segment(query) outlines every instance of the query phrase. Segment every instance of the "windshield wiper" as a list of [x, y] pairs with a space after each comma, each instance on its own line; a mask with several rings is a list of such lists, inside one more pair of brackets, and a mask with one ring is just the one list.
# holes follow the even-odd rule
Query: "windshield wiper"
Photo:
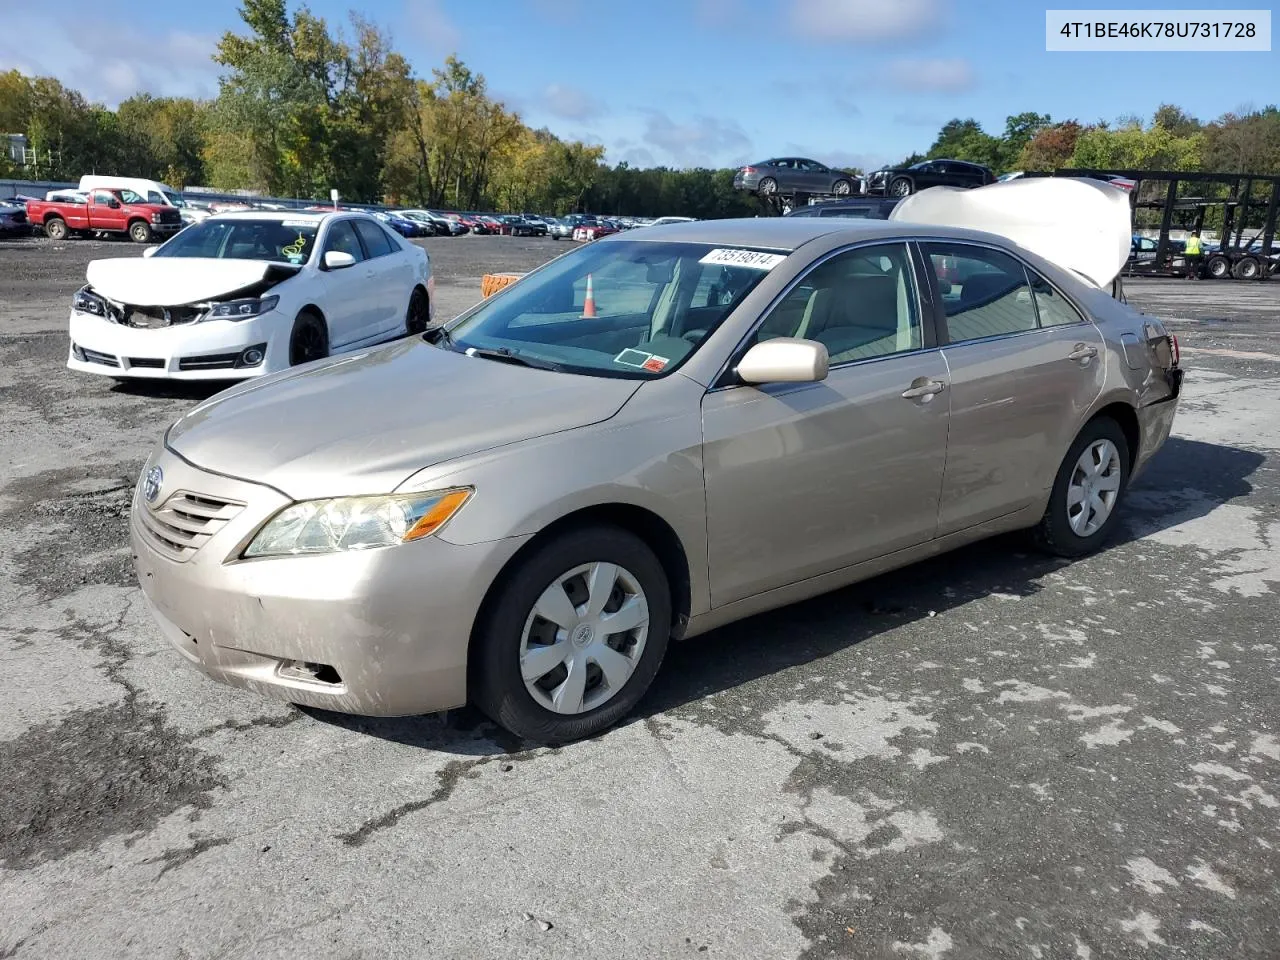
[[467, 355], [525, 366], [530, 368], [552, 370], [557, 371], [562, 369], [561, 365], [550, 361], [532, 358], [515, 352], [505, 347], [490, 348], [476, 347], [467, 347], [463, 352]]

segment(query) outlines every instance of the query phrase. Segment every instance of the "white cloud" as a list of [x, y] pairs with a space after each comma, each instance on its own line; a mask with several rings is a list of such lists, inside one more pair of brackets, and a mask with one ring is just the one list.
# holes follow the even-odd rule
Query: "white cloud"
[[890, 66], [889, 77], [893, 84], [905, 90], [916, 92], [961, 92], [974, 86], [976, 78], [972, 65], [962, 58], [946, 59], [903, 59], [894, 61]]
[[405, 0], [405, 20], [414, 32], [418, 41], [430, 52], [443, 56], [456, 53], [461, 43], [461, 32], [444, 11], [439, 0]]
[[593, 97], [576, 87], [559, 83], [548, 86], [543, 92], [542, 101], [545, 110], [555, 116], [571, 120], [583, 120], [598, 116], [602, 111], [602, 105]]
[[[0, 70], [17, 69], [27, 74], [54, 76], [66, 86], [81, 92], [88, 99], [113, 106], [141, 91], [158, 96], [189, 96], [203, 98], [216, 96], [218, 67], [211, 59], [216, 43], [215, 37], [174, 30], [159, 34], [120, 19], [109, 22], [82, 18], [70, 20], [23, 11], [0, 35]], [[145, 51], [145, 56], [133, 56], [137, 50]], [[41, 42], [30, 42], [37, 35]]]
[[942, 0], [792, 0], [790, 23], [793, 30], [801, 36], [814, 40], [870, 43], [907, 38], [929, 31], [937, 26], [944, 14]]
[[647, 147], [667, 156], [679, 167], [721, 166], [737, 162], [752, 146], [751, 140], [737, 123], [708, 116], [698, 116], [688, 123], [677, 122], [661, 111], [649, 110], [646, 116], [643, 140]]

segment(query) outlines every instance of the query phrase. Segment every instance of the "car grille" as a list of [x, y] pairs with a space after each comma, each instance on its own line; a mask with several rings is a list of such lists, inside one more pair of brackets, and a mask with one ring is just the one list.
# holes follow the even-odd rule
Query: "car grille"
[[181, 214], [179, 210], [170, 208], [160, 211], [159, 222], [166, 224], [173, 224], [181, 222]]
[[123, 311], [124, 322], [134, 327], [143, 328], [157, 328], [193, 322], [206, 312], [201, 307], [189, 306], [167, 307], [126, 305]]
[[119, 363], [117, 357], [109, 354], [91, 350], [86, 348], [81, 348], [84, 358], [87, 362], [100, 364], [107, 366], [118, 367]]
[[129, 357], [128, 362], [130, 367], [137, 368], [163, 369], [165, 365], [165, 360], [158, 358], [147, 358]]
[[230, 369], [234, 368], [242, 353], [230, 353], [187, 357], [179, 359], [179, 370], [186, 371], [225, 369]]
[[152, 546], [163, 555], [179, 562], [185, 561], [244, 508], [244, 503], [179, 490], [173, 494], [159, 507], [141, 506], [139, 513], [142, 528]]

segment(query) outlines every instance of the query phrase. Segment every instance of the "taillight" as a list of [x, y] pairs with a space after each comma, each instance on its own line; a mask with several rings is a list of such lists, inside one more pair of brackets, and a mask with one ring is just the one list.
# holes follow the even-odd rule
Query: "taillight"
[[1175, 367], [1180, 366], [1180, 348], [1178, 338], [1170, 333], [1169, 338], [1171, 346], [1172, 358], [1172, 365]]
[[742, 168], [742, 173], [747, 174], [751, 174], [756, 172], [756, 168], [749, 166], [745, 166], [747, 167]]

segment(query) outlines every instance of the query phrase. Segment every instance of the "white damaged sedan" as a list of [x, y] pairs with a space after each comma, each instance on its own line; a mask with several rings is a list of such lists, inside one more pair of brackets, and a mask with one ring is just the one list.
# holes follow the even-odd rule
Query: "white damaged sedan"
[[90, 261], [85, 286], [75, 294], [71, 314], [68, 368], [120, 378], [221, 379], [253, 377], [426, 329], [432, 320], [434, 287], [427, 253], [381, 225], [375, 218], [356, 213], [271, 213], [258, 211], [218, 215], [193, 225], [139, 257]]

